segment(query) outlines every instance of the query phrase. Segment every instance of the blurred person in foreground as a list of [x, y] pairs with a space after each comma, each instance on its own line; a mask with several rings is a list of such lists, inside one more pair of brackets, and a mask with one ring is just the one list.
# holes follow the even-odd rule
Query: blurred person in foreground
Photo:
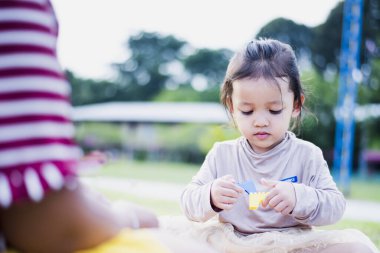
[[97, 252], [198, 252], [214, 252], [205, 246], [188, 240], [177, 238], [158, 229], [158, 221], [156, 215], [150, 211], [131, 203], [115, 206], [81, 184], [77, 175], [80, 158], [80, 151], [73, 140], [74, 128], [70, 118], [71, 106], [69, 101], [70, 89], [57, 59], [56, 50], [56, 41], [58, 33], [58, 27], [53, 8], [49, 0], [2, 0], [0, 4], [0, 229], [3, 239], [0, 250], [2, 253], [8, 247], [20, 252], [46, 253]]

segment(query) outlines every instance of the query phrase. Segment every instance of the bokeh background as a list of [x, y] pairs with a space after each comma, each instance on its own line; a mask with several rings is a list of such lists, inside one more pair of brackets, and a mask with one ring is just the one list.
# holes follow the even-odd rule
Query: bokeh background
[[[308, 111], [304, 116], [302, 128], [298, 131], [299, 137], [314, 143], [321, 148], [329, 165], [333, 171], [336, 120], [334, 113], [337, 104], [338, 94], [344, 1], [232, 1], [193, 1], [189, 2], [173, 1], [143, 1], [138, 5], [129, 1], [55, 0], [54, 4], [59, 19], [61, 30], [59, 53], [68, 78], [72, 85], [72, 102], [75, 107], [73, 113], [77, 131], [76, 138], [85, 153], [98, 149], [108, 155], [109, 162], [99, 170], [89, 170], [83, 173], [84, 179], [113, 199], [128, 199], [152, 208], [162, 215], [180, 213], [177, 200], [169, 192], [186, 184], [197, 170], [214, 142], [235, 138], [238, 134], [225, 115], [213, 121], [211, 115], [220, 113], [221, 107], [209, 112], [210, 120], [196, 120], [197, 116], [206, 114], [206, 110], [197, 109], [199, 105], [219, 105], [219, 89], [230, 57], [239, 46], [253, 38], [266, 37], [275, 38], [292, 45], [297, 54], [302, 81], [307, 91], [306, 104]], [[352, 175], [349, 189], [345, 191], [346, 197], [361, 207], [380, 202], [380, 0], [364, 0], [362, 31], [360, 51], [360, 77], [356, 102], [355, 123]], [[380, 211], [372, 210], [379, 218], [347, 217], [334, 227], [355, 227], [361, 229], [380, 245]], [[185, 103], [191, 106], [190, 112], [178, 112], [177, 120], [165, 118], [166, 113], [179, 108]], [[136, 105], [137, 117], [123, 113], [129, 105]], [[165, 104], [161, 111], [149, 109], [151, 113], [144, 116], [147, 106], [159, 106]], [[161, 197], [153, 194], [154, 189], [164, 189], [169, 185], [175, 187], [159, 191]], [[119, 184], [107, 179], [122, 180]], [[380, 208], [378, 204], [368, 209]], [[90, 108], [97, 108], [90, 111], [82, 111]]]

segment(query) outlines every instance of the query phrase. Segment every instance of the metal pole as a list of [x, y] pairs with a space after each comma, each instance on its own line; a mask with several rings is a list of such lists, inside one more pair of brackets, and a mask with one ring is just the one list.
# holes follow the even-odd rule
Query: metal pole
[[336, 123], [334, 161], [334, 168], [333, 174], [337, 181], [338, 185], [345, 194], [349, 194], [353, 160], [354, 134], [355, 129], [354, 114], [357, 91], [357, 84], [361, 81], [360, 62], [360, 51], [362, 23], [363, 0], [346, 0], [344, 3], [342, 40], [341, 42], [340, 75], [339, 82], [338, 99], [335, 113]]

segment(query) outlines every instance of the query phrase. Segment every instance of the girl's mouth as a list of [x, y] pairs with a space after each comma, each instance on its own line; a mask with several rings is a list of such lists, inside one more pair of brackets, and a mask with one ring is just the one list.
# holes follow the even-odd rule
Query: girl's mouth
[[253, 135], [256, 135], [254, 136], [261, 140], [266, 139], [269, 135], [269, 133], [263, 132], [259, 132]]

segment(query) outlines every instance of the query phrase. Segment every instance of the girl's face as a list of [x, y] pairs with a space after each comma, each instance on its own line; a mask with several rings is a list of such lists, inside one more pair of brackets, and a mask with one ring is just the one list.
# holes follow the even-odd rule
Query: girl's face
[[244, 79], [233, 81], [233, 91], [231, 99], [231, 113], [241, 134], [248, 140], [250, 145], [255, 152], [262, 153], [271, 149], [281, 142], [285, 138], [285, 133], [289, 127], [291, 118], [299, 116], [300, 110], [300, 106], [294, 107], [294, 96], [293, 92], [289, 90], [289, 84], [287, 80], [277, 78], [278, 85], [273, 81], [262, 78], [258, 79]]

